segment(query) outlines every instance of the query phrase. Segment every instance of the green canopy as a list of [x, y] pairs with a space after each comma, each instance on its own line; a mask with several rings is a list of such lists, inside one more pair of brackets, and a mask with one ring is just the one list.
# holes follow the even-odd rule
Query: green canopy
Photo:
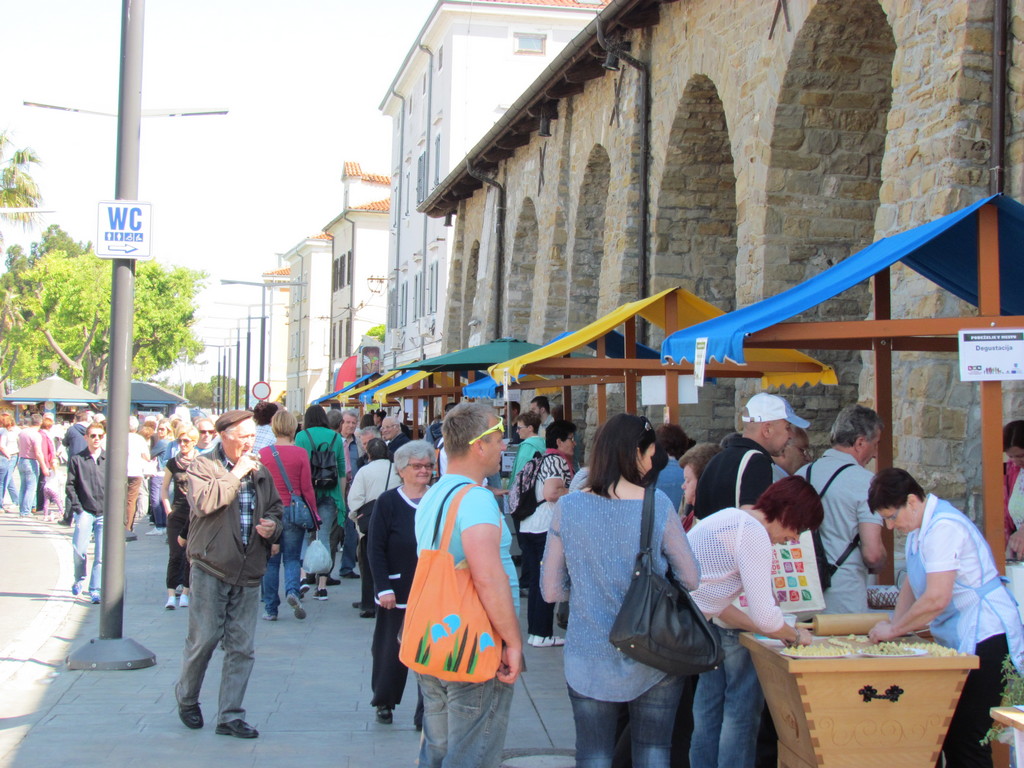
[[484, 344], [419, 361], [412, 362], [397, 366], [396, 369], [437, 372], [442, 371], [486, 370], [489, 366], [503, 362], [538, 349], [539, 345], [514, 339], [503, 338]]
[[105, 401], [104, 397], [91, 392], [54, 374], [39, 382], [12, 392], [0, 398], [14, 404], [32, 404], [52, 401], [56, 403], [75, 404], [75, 405], [100, 403]]

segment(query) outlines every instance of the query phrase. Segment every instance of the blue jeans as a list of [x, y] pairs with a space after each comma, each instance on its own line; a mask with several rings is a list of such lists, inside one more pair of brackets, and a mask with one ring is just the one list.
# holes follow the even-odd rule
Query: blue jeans
[[104, 518], [83, 510], [75, 515], [75, 521], [72, 539], [73, 553], [74, 577], [76, 582], [86, 577], [87, 563], [87, 553], [91, 534], [94, 540], [94, 558], [88, 587], [90, 591], [101, 589], [103, 532], [104, 528]]
[[20, 496], [20, 516], [29, 516], [36, 505], [37, 486], [39, 477], [39, 464], [37, 460], [33, 459], [19, 458], [18, 467], [21, 479]]
[[317, 532], [316, 538], [325, 546], [332, 557], [332, 563], [330, 568], [326, 571], [316, 575], [321, 576], [328, 576], [333, 569], [333, 562], [334, 552], [331, 547], [331, 538], [332, 520], [336, 520], [337, 510], [335, 501], [331, 497], [318, 498], [316, 499], [317, 510], [322, 522], [321, 526]]
[[344, 538], [339, 571], [342, 575], [351, 573], [356, 569], [357, 551], [357, 546], [359, 537], [357, 528], [355, 523], [346, 516], [344, 528]]
[[573, 710], [576, 732], [576, 768], [611, 768], [615, 750], [618, 718], [623, 707], [628, 707], [630, 720], [632, 760], [633, 768], [670, 768], [672, 734], [676, 711], [684, 684], [684, 678], [668, 675], [653, 687], [629, 702], [609, 702], [586, 697], [569, 686], [569, 695]]
[[500, 767], [514, 687], [494, 679], [481, 683], [461, 683], [444, 681], [432, 676], [416, 674], [424, 702], [423, 729], [418, 764], [422, 768], [494, 768]]
[[[12, 480], [15, 468], [17, 464], [17, 458], [13, 457], [9, 458], [0, 453], [0, 507], [3, 504], [7, 494], [8, 487], [12, 485]], [[13, 492], [11, 499], [14, 500]]]
[[753, 663], [748, 651], [738, 643], [740, 630], [719, 629], [725, 654], [723, 662], [718, 668], [700, 675], [693, 703], [694, 725], [690, 751], [691, 768], [753, 768], [755, 761], [757, 736], [764, 698]]
[[300, 527], [290, 523], [285, 523], [279, 542], [281, 551], [270, 557], [262, 581], [262, 597], [267, 615], [277, 615], [281, 600], [278, 592], [280, 567], [283, 559], [284, 567], [286, 596], [292, 594], [300, 596], [301, 551], [306, 532]]

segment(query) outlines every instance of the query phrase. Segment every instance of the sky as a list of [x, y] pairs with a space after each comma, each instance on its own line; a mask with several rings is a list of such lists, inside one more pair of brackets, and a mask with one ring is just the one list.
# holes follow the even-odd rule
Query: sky
[[[227, 318], [247, 314], [242, 304], [260, 304], [260, 289], [219, 286], [219, 278], [257, 281], [261, 272], [278, 267], [277, 257], [320, 230], [341, 211], [343, 161], [361, 162], [364, 171], [390, 175], [391, 123], [377, 108], [436, 0], [147, 0], [145, 7], [142, 109], [216, 108], [229, 110], [227, 117], [143, 117], [141, 137], [139, 199], [153, 204], [152, 249], [157, 261], [207, 271], [211, 288], [202, 296], [200, 335], [207, 341], [223, 340], [238, 323]], [[22, 106], [28, 101], [113, 113], [117, 111], [121, 0], [6, 0], [3, 10], [5, 74], [0, 75], [0, 128], [11, 132], [14, 148], [32, 147], [44, 163], [33, 171], [48, 210], [41, 227], [26, 231], [0, 221], [6, 247], [18, 243], [27, 249], [48, 224], [58, 224], [77, 240], [96, 242], [98, 202], [115, 199], [116, 118]], [[172, 372], [172, 378], [194, 378], [194, 370]]]

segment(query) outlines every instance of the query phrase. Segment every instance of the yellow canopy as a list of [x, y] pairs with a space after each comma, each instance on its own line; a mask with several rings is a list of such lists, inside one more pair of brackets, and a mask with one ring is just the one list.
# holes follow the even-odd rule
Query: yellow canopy
[[346, 392], [345, 395], [347, 399], [357, 398], [359, 394], [378, 386], [390, 379], [407, 372], [399, 370], [391, 370], [370, 382]]
[[[675, 287], [645, 299], [623, 304], [605, 316], [574, 332], [536, 350], [490, 367], [487, 372], [497, 383], [503, 383], [506, 372], [512, 380], [517, 379], [525, 366], [537, 361], [564, 356], [593, 342], [634, 317], [639, 316], [668, 331], [674, 331], [726, 313], [683, 288]], [[832, 367], [798, 351], [779, 349], [752, 349], [746, 350], [747, 367], [757, 369], [757, 362], [814, 364], [819, 371], [763, 372], [761, 379], [763, 387], [809, 384], [837, 384], [837, 377]], [[669, 302], [675, 302], [677, 328], [666, 329]]]
[[[431, 371], [418, 371], [410, 376], [405, 376], [399, 381], [381, 387], [373, 394], [373, 400], [380, 404], [385, 404], [389, 395], [407, 388], [432, 375]], [[394, 371], [397, 373], [408, 373], [408, 371]]]

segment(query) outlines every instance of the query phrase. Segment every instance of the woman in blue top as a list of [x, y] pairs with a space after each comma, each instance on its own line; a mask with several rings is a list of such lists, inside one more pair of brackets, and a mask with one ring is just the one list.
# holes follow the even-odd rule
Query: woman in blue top
[[908, 577], [902, 588], [891, 620], [879, 622], [869, 633], [874, 642], [891, 640], [927, 626], [938, 644], [979, 656], [980, 666], [968, 675], [942, 748], [948, 766], [992, 766], [991, 746], [979, 744], [991, 724], [990, 708], [1000, 704], [1002, 687], [1001, 664], [1009, 653], [1019, 673], [1024, 667], [1024, 633], [1015, 602], [1003, 583], [988, 545], [975, 524], [947, 502], [925, 492], [906, 470], [891, 468], [880, 471], [871, 482], [868, 495], [868, 506], [882, 517], [887, 527], [907, 533], [906, 556]]
[[[555, 510], [545, 550], [541, 583], [544, 598], [550, 603], [569, 599], [571, 619], [566, 637], [564, 667], [575, 719], [577, 767], [597, 768], [611, 765], [620, 710], [628, 706], [631, 727], [633, 767], [638, 768], [667, 768], [670, 759], [672, 728], [684, 680], [633, 660], [614, 649], [607, 637], [628, 589], [639, 544], [645, 478], [651, 469], [655, 448], [655, 433], [647, 419], [620, 413], [597, 431], [589, 465], [588, 489], [562, 496]], [[676, 577], [690, 591], [699, 585], [699, 570], [672, 502], [661, 491], [655, 494], [655, 522], [652, 543], [656, 568], [665, 573], [670, 565]]]

